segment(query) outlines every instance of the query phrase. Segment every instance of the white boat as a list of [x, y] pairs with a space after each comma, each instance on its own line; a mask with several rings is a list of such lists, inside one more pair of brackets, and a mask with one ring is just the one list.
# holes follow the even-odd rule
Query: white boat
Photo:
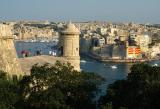
[[113, 69], [117, 69], [117, 66], [116, 65], [112, 65], [111, 68]]
[[36, 42], [36, 40], [34, 39], [29, 39], [28, 42]]
[[84, 60], [80, 60], [81, 63], [86, 63], [86, 61]]
[[46, 42], [46, 40], [40, 40], [40, 42]]
[[156, 64], [152, 65], [153, 66], [158, 66], [158, 64], [154, 63]]

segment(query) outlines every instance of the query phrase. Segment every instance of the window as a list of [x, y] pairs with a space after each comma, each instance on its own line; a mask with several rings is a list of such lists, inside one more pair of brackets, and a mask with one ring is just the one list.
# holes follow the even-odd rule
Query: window
[[80, 49], [76, 48], [77, 51]]

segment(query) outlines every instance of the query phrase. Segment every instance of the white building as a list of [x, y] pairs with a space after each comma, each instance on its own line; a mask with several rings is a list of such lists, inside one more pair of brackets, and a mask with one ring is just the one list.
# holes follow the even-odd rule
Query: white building
[[151, 42], [151, 37], [147, 34], [140, 34], [142, 35], [137, 35], [136, 39], [134, 40], [138, 43], [136, 44], [139, 45], [141, 49], [142, 52], [148, 52], [149, 48], [148, 50], [148, 46]]
[[156, 45], [152, 47], [149, 52], [150, 52], [151, 59], [152, 58], [153, 58], [157, 56], [159, 53], [160, 55], [160, 46], [158, 45]]
[[100, 46], [106, 45], [105, 44], [105, 39], [102, 37], [101, 39], [100, 37], [98, 41]]
[[98, 28], [97, 31], [102, 35], [103, 35], [107, 34], [108, 28]]

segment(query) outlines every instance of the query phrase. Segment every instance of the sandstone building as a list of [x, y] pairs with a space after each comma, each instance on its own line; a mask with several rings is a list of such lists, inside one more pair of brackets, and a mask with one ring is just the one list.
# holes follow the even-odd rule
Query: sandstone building
[[22, 40], [29, 39], [36, 39], [40, 38], [45, 39], [52, 39], [52, 38], [54, 34], [54, 30], [51, 28], [49, 28], [45, 27], [41, 28], [30, 26], [19, 25], [18, 27], [14, 27], [14, 34], [18, 37], [16, 39]]
[[12, 37], [11, 27], [8, 25], [0, 24], [0, 70], [4, 71], [8, 73], [10, 74], [8, 75], [23, 75], [19, 62], [17, 58], [17, 56], [13, 41], [13, 35]]
[[70, 22], [67, 26], [64, 31], [61, 32], [60, 40], [61, 56], [62, 56], [66, 59], [67, 59], [68, 62], [71, 63], [72, 66], [74, 66], [74, 69], [80, 71], [80, 63], [79, 48], [79, 36], [80, 32], [75, 26], [75, 25]]

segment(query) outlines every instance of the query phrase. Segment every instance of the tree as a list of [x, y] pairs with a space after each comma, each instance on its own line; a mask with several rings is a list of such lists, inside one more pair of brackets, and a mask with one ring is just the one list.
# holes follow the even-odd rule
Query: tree
[[160, 100], [159, 95], [160, 97], [160, 67], [154, 67], [150, 66], [147, 64], [136, 64], [131, 67], [131, 72], [128, 76], [126, 80], [121, 80], [117, 81], [109, 86], [107, 90], [107, 95], [103, 97], [101, 97], [100, 101], [99, 101], [102, 106], [106, 104], [107, 103], [112, 102], [113, 109], [125, 108], [132, 109], [159, 109], [160, 107], [160, 103], [159, 105]]
[[59, 62], [58, 62], [53, 66], [46, 65], [40, 66], [36, 65], [32, 67], [30, 76], [26, 76], [22, 79], [21, 84], [21, 92], [23, 104], [23, 109], [74, 109], [94, 109], [95, 105], [93, 101], [93, 99], [95, 96], [95, 92], [98, 92], [98, 86], [101, 82], [102, 78], [99, 76], [93, 73], [82, 72], [78, 72], [72, 68], [74, 67], [69, 64], [63, 64]]
[[13, 79], [14, 78], [7, 78], [9, 77], [5, 74], [8, 74], [2, 71], [0, 71], [0, 109], [15, 109], [15, 105], [19, 99], [19, 95], [18, 93], [19, 89], [18, 85], [18, 81]]
[[31, 70], [31, 74], [22, 78], [22, 80], [18, 80], [15, 76], [11, 77], [7, 76], [5, 72], [0, 71], [0, 109], [95, 109], [96, 105], [93, 99], [99, 91], [98, 85], [101, 83], [102, 79], [101, 77], [93, 73], [83, 72], [79, 72], [73, 69], [73, 65], [72, 67], [71, 64], [63, 64], [59, 62], [57, 62], [54, 66], [50, 66], [46, 64], [42, 66], [34, 65]]

